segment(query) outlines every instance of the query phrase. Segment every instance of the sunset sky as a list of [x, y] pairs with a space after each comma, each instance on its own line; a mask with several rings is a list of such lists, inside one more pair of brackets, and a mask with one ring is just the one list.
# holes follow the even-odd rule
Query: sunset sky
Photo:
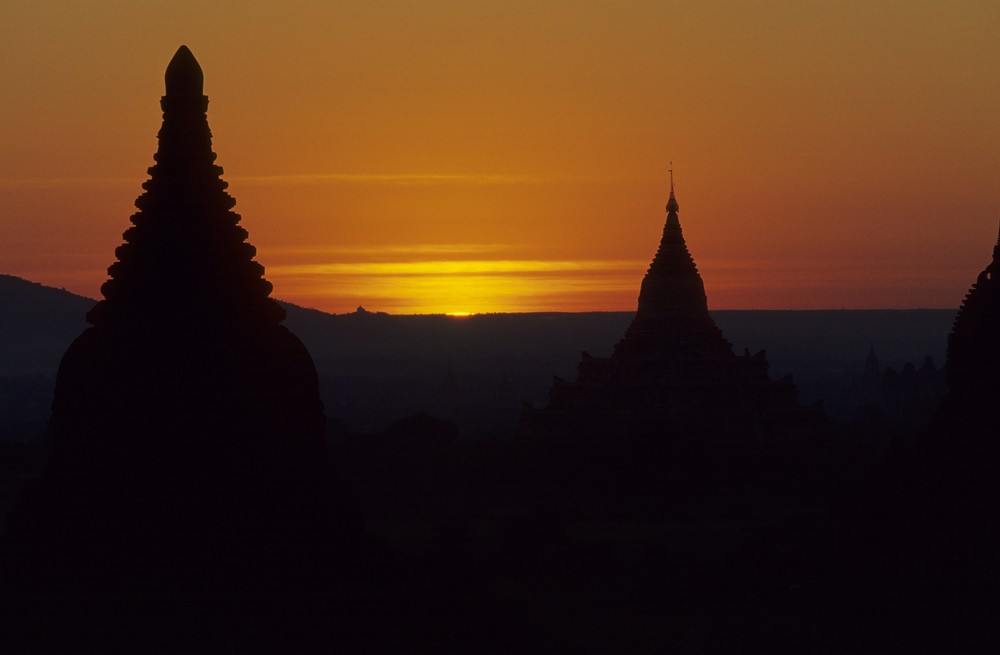
[[0, 271], [97, 297], [155, 151], [165, 67], [179, 44], [187, 44], [203, 66], [215, 152], [277, 298], [337, 313], [361, 306], [390, 313], [631, 310], [663, 226], [668, 169], [672, 160], [684, 234], [705, 280], [711, 309], [955, 307], [990, 257], [1000, 213], [1000, 1], [612, 1], [178, 2], [4, 0], [0, 5]]

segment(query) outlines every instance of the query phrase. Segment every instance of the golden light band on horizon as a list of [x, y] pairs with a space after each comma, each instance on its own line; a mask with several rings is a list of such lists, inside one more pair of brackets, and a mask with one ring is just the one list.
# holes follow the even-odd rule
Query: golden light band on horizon
[[280, 265], [267, 267], [269, 279], [289, 289], [302, 288], [300, 292], [307, 298], [311, 287], [322, 298], [335, 289], [340, 296], [354, 298], [358, 305], [375, 311], [390, 305], [396, 313], [465, 315], [477, 313], [524, 311], [573, 311], [576, 303], [596, 293], [628, 293], [635, 285], [636, 273], [644, 268], [644, 262], [628, 261], [457, 260], [426, 260]]

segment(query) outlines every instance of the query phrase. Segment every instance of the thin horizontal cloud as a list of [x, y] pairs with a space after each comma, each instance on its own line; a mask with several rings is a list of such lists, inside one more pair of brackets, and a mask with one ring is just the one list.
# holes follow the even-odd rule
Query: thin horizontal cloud
[[932, 279], [941, 277], [943, 271], [949, 274], [968, 275], [967, 269], [958, 265], [947, 266], [939, 264], [929, 268], [924, 262], [918, 261], [902, 264], [897, 261], [878, 258], [861, 259], [854, 256], [841, 258], [830, 257], [822, 258], [818, 257], [807, 260], [785, 259], [708, 259], [697, 263], [703, 274], [732, 276], [749, 274], [757, 278], [785, 277], [793, 284], [809, 278], [847, 280], [856, 278], [870, 282], [873, 271], [884, 279]]
[[[562, 177], [487, 173], [310, 173], [289, 175], [223, 175], [224, 179], [239, 185], [254, 186], [346, 185], [455, 186], [494, 186], [550, 183], [568, 180]], [[0, 189], [112, 188], [138, 185], [147, 178], [125, 177], [66, 177], [62, 178], [0, 178]]]
[[138, 188], [145, 178], [127, 177], [68, 177], [66, 178], [0, 178], [0, 189], [9, 190], [42, 190], [57, 189], [114, 188], [133, 187]]
[[234, 176], [228, 179], [236, 183], [255, 185], [302, 185], [347, 184], [416, 185], [508, 185], [548, 182], [556, 179], [547, 177], [504, 174], [476, 173], [471, 174], [453, 173], [316, 173], [314, 174], [280, 175]]
[[293, 255], [305, 257], [326, 256], [341, 256], [388, 257], [458, 255], [473, 255], [495, 253], [515, 250], [516, 246], [505, 244], [466, 244], [424, 244], [373, 246], [291, 246], [267, 247], [267, 254], [280, 256]]
[[646, 264], [643, 262], [628, 260], [447, 260], [388, 262], [341, 262], [314, 264], [295, 264], [268, 266], [270, 274], [287, 275], [317, 275], [430, 276], [501, 275], [540, 273], [571, 272], [579, 273], [633, 270]]

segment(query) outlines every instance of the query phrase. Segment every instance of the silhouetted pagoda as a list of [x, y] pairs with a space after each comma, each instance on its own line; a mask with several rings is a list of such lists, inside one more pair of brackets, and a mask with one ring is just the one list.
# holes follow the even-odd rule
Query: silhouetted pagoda
[[344, 571], [357, 564], [330, 564], [360, 543], [360, 529], [330, 472], [324, 442], [324, 417], [315, 367], [304, 345], [281, 324], [285, 311], [269, 296], [271, 288], [243, 229], [212, 149], [202, 71], [188, 47], [181, 46], [166, 69], [159, 146], [134, 215], [102, 291], [104, 298], [87, 315], [91, 326], [68, 348], [59, 368], [51, 419], [52, 453], [44, 474], [13, 512], [3, 546], [3, 580], [28, 628], [50, 637], [70, 629], [69, 650], [94, 647], [85, 637], [126, 641], [129, 652], [153, 652], [152, 647], [170, 649], [153, 634], [178, 636], [178, 653], [207, 647], [222, 634], [231, 635], [228, 649], [267, 633], [264, 622], [281, 623], [286, 612], [301, 620], [303, 608], [332, 588], [345, 588]]
[[[133, 442], [134, 429], [154, 430], [172, 442], [185, 439], [204, 446], [205, 431], [238, 436], [240, 442], [254, 441], [260, 435], [285, 434], [280, 447], [314, 455], [322, 450], [323, 415], [314, 365], [302, 343], [281, 325], [285, 311], [269, 296], [271, 288], [242, 227], [215, 160], [206, 115], [208, 98], [202, 94], [203, 73], [189, 49], [181, 47], [168, 66], [158, 151], [133, 217], [102, 290], [104, 297], [86, 316], [92, 325], [68, 350], [60, 368], [52, 414], [57, 437], [87, 424], [88, 434], [102, 435], [101, 440]], [[160, 418], [154, 427], [149, 420], [152, 415]]]
[[943, 430], [958, 439], [987, 438], [994, 442], [997, 435], [996, 405], [1000, 392], [1000, 300], [1000, 236], [994, 247], [991, 261], [979, 275], [967, 294], [956, 316], [948, 341], [946, 369], [948, 392], [940, 407], [935, 421], [938, 430]]
[[679, 207], [671, 181], [666, 221], [659, 248], [643, 280], [635, 318], [610, 357], [594, 357], [584, 351], [575, 383], [555, 378], [547, 407], [537, 410], [527, 405], [520, 421], [523, 435], [602, 436], [659, 436], [682, 438], [697, 436], [754, 437], [776, 434], [822, 417], [822, 410], [805, 410], [796, 403], [796, 390], [789, 376], [776, 383], [770, 380], [764, 351], [737, 357], [709, 314], [703, 281], [687, 248], [678, 218]]

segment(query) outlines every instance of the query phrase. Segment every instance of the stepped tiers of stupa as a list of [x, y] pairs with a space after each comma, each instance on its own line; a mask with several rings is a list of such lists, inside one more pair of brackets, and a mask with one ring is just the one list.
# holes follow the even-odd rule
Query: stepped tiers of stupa
[[87, 425], [88, 438], [133, 440], [134, 429], [151, 430], [149, 416], [160, 416], [155, 428], [169, 442], [191, 438], [198, 432], [213, 432], [246, 442], [261, 434], [269, 442], [277, 429], [288, 436], [272, 445], [317, 454], [322, 448], [323, 412], [314, 365], [302, 343], [280, 324], [285, 312], [270, 296], [271, 288], [240, 223], [212, 147], [201, 68], [189, 49], [181, 47], [165, 71], [166, 95], [160, 100], [164, 119], [158, 135], [158, 148], [131, 221], [101, 290], [104, 297], [87, 315], [93, 326], [71, 345], [60, 368], [52, 413], [57, 439], [73, 439], [78, 426]]
[[[946, 369], [948, 392], [939, 409], [934, 428], [958, 439], [987, 439], [994, 442], [998, 434], [996, 405], [1000, 394], [1000, 236], [993, 249], [992, 259], [969, 290], [956, 316], [948, 341]], [[996, 451], [1000, 457], [1000, 446]]]
[[[0, 583], [24, 625], [21, 635], [49, 635], [35, 650], [86, 650], [106, 634], [127, 642], [130, 628], [137, 640], [131, 652], [193, 652], [227, 630], [236, 637], [221, 652], [247, 650], [236, 645], [263, 633], [261, 617], [280, 622], [284, 612], [303, 617], [302, 604], [329, 589], [343, 588], [358, 563], [340, 564], [360, 541], [360, 525], [330, 471], [324, 439], [325, 422], [315, 367], [304, 345], [280, 323], [285, 318], [242, 227], [213, 152], [201, 68], [188, 48], [181, 46], [167, 68], [162, 125], [153, 167], [102, 291], [104, 298], [86, 316], [92, 325], [67, 349], [58, 371], [51, 424], [51, 455], [43, 474], [12, 512], [0, 550]], [[193, 635], [203, 628], [205, 640], [166, 645], [171, 635]], [[66, 632], [67, 643], [45, 643]]]
[[737, 356], [709, 314], [704, 284], [685, 242], [678, 217], [679, 207], [671, 182], [666, 221], [659, 248], [643, 280], [635, 318], [610, 357], [593, 357], [584, 351], [574, 383], [555, 378], [546, 408], [536, 409], [526, 404], [519, 429], [522, 436], [581, 437], [660, 437], [680, 439], [691, 437], [752, 438], [783, 437], [824, 420], [821, 408], [803, 408], [796, 402], [796, 391], [790, 376], [776, 382], [769, 378], [765, 351]]

